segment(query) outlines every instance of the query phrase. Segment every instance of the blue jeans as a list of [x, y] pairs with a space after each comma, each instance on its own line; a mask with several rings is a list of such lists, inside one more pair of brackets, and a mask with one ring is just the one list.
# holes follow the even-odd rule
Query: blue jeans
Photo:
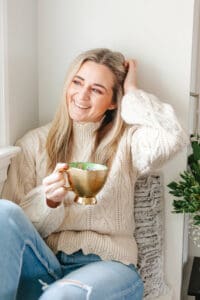
[[132, 264], [128, 266], [116, 261], [102, 261], [99, 256], [92, 254], [84, 255], [81, 250], [69, 255], [59, 251], [56, 256], [45, 243], [37, 231], [18, 205], [6, 200], [0, 200], [0, 299], [5, 300], [34, 300], [38, 299], [43, 300], [68, 300], [66, 299], [75, 300], [105, 300], [109, 299], [118, 300], [128, 299], [141, 300], [143, 296], [143, 283], [136, 269]]

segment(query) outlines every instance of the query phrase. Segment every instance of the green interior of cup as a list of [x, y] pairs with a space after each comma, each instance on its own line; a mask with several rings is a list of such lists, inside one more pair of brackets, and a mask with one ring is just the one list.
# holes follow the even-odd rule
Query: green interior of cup
[[85, 170], [92, 170], [90, 171], [99, 170], [106, 170], [107, 168], [107, 166], [99, 164], [88, 162], [72, 162], [68, 164], [71, 167], [80, 169]]

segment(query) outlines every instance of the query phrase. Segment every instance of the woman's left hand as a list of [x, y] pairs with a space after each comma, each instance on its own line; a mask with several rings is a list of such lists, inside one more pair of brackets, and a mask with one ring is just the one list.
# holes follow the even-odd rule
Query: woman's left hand
[[132, 59], [125, 61], [125, 66], [127, 69], [127, 74], [124, 83], [124, 94], [129, 93], [127, 92], [135, 91], [137, 89], [136, 78], [136, 61]]

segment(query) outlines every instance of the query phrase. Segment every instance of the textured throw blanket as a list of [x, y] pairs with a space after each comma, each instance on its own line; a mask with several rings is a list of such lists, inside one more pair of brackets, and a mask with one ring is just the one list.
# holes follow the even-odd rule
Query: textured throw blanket
[[144, 300], [152, 299], [166, 293], [168, 289], [164, 281], [164, 276], [163, 265], [164, 261], [163, 246], [163, 232], [164, 228], [163, 219], [163, 196], [161, 178], [158, 174], [146, 176], [137, 180], [135, 188], [135, 221], [136, 225], [135, 236], [138, 246], [138, 266], [144, 282]]

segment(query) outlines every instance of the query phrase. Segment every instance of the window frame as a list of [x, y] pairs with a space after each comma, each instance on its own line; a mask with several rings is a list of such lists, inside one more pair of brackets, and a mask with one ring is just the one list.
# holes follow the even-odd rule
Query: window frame
[[6, 0], [0, 0], [0, 49], [1, 47], [0, 56], [0, 194], [3, 187], [3, 185], [7, 177], [7, 170], [12, 158], [20, 152], [20, 148], [13, 146], [9, 146], [10, 142], [9, 127], [9, 100], [8, 77], [8, 58], [7, 35], [7, 5]]
[[8, 115], [9, 109], [8, 84], [8, 57], [7, 36], [7, 5], [6, 0], [0, 0], [0, 44], [1, 48], [0, 57], [0, 147], [4, 147], [9, 145], [9, 113]]

